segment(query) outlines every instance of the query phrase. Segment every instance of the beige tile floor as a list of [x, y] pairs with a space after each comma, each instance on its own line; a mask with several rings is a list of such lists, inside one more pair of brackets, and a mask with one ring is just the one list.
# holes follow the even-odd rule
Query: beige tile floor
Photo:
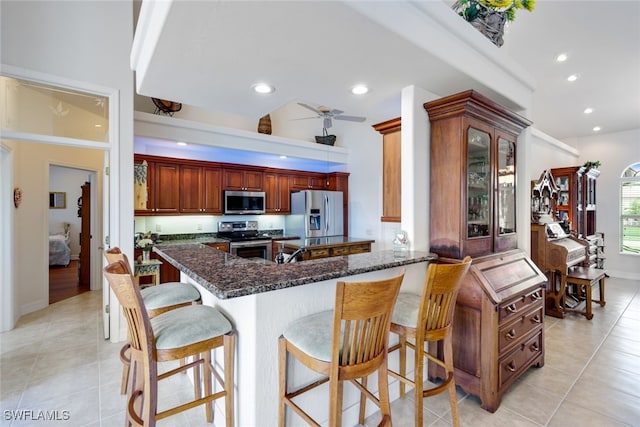
[[[515, 383], [505, 395], [499, 409], [492, 414], [480, 408], [478, 399], [459, 390], [461, 420], [462, 426], [640, 426], [640, 282], [608, 278], [605, 308], [594, 305], [594, 318], [589, 322], [581, 316], [571, 315], [564, 319], [546, 318], [546, 365], [540, 369], [532, 368]], [[122, 426], [124, 417], [124, 399], [119, 393], [121, 366], [118, 355], [121, 344], [114, 344], [102, 339], [102, 321], [99, 313], [101, 291], [92, 291], [52, 305], [45, 309], [22, 317], [14, 330], [0, 334], [0, 426]], [[446, 394], [424, 400], [425, 426], [450, 426], [450, 414]], [[174, 401], [190, 395], [191, 387], [187, 377], [179, 375], [160, 387], [161, 401]], [[392, 409], [394, 427], [413, 426], [413, 401], [408, 397], [394, 402]], [[159, 426], [206, 426], [203, 409], [198, 408], [160, 422]], [[58, 421], [14, 419], [18, 413], [35, 419], [40, 415], [57, 415]], [[367, 419], [367, 426], [375, 425], [376, 414]], [[276, 426], [276, 420], [265, 421], [264, 427]]]

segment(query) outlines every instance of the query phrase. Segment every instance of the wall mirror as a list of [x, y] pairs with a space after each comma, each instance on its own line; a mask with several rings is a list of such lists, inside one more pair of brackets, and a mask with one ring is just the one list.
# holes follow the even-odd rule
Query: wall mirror
[[66, 207], [66, 192], [50, 192], [49, 195], [49, 208], [52, 209], [65, 209]]

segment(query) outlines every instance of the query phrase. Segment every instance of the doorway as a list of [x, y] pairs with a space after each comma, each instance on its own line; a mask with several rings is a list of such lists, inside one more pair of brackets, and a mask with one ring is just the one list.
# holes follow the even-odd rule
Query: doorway
[[100, 260], [94, 258], [100, 254], [92, 250], [92, 237], [98, 234], [95, 218], [100, 218], [96, 211], [95, 191], [92, 191], [92, 183], [96, 184], [96, 171], [53, 164], [49, 164], [49, 194], [63, 197], [62, 203], [49, 203], [49, 255], [48, 259], [49, 295], [49, 305], [90, 290], [94, 268], [99, 268]]

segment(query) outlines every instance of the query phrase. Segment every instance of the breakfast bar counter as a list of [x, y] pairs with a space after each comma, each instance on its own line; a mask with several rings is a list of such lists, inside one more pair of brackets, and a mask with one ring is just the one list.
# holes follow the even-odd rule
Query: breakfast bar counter
[[[199, 289], [204, 304], [216, 307], [231, 321], [237, 333], [235, 376], [235, 426], [277, 426], [278, 406], [278, 338], [290, 323], [304, 316], [333, 308], [335, 300], [335, 285], [338, 280], [355, 281], [369, 281], [392, 277], [405, 270], [402, 290], [419, 294], [425, 280], [427, 264], [437, 256], [427, 252], [408, 252], [405, 258], [396, 258], [392, 251], [375, 252], [283, 264], [279, 264], [242, 258], [199, 244], [157, 245], [153, 250], [181, 271], [181, 281], [191, 283]], [[327, 419], [329, 391], [323, 386], [310, 394], [307, 406], [318, 420]], [[359, 394], [345, 386], [344, 401], [344, 425], [357, 425]], [[294, 365], [291, 384], [308, 384], [318, 377], [300, 365]], [[224, 418], [224, 405], [215, 405], [216, 417]], [[286, 425], [303, 425], [295, 416]], [[398, 387], [390, 387], [392, 399], [398, 395]], [[367, 413], [373, 413], [378, 407], [369, 403]], [[216, 363], [221, 365], [221, 355], [216, 354]]]

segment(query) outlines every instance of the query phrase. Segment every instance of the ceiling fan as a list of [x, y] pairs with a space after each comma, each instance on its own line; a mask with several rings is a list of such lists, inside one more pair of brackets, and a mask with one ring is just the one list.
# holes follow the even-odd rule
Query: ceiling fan
[[323, 128], [326, 129], [332, 127], [332, 119], [349, 121], [358, 122], [362, 122], [367, 119], [364, 117], [344, 115], [342, 110], [334, 109], [324, 106], [320, 106], [317, 108], [315, 108], [306, 104], [298, 102], [299, 105], [312, 111], [318, 115], [315, 117], [309, 117], [303, 118], [298, 120], [310, 119], [320, 117], [318, 118], [323, 118]]

